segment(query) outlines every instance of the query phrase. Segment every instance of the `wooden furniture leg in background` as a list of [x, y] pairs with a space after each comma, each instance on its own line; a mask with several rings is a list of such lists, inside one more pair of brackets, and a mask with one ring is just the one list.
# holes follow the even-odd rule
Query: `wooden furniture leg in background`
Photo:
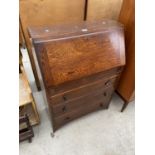
[[124, 96], [121, 95], [118, 91], [117, 89], [116, 92], [124, 102], [122, 108], [121, 107], [121, 112], [123, 112], [125, 110], [129, 103], [133, 101], [135, 96], [135, 95], [134, 91], [133, 93], [129, 99], [127, 101], [124, 97]]
[[[29, 140], [27, 141], [32, 142], [32, 138], [34, 135], [34, 133], [31, 125], [30, 124], [29, 119], [27, 113], [26, 115], [19, 118], [19, 126], [21, 126], [19, 130], [19, 140], [20, 142], [25, 140]], [[23, 124], [23, 128], [22, 126]]]
[[[34, 60], [31, 49], [32, 47], [29, 45], [31, 44], [26, 41], [30, 39], [29, 38], [27, 39], [24, 33], [24, 31], [20, 17], [19, 19], [21, 32], [23, 33], [23, 37], [25, 41], [24, 44], [24, 45], [27, 49], [28, 54], [29, 56], [30, 62], [32, 69], [36, 84], [38, 91], [40, 91], [41, 90], [39, 78], [37, 74], [37, 72], [35, 66]], [[27, 34], [27, 30], [26, 28], [26, 32]]]
[[36, 104], [35, 104], [33, 96], [32, 97], [33, 99], [32, 102], [31, 106], [32, 104], [32, 108], [34, 111], [35, 121], [39, 123], [40, 119], [39, 120], [39, 115], [37, 109]]
[[124, 102], [124, 103], [122, 107], [121, 112], [123, 112], [124, 111], [128, 104], [128, 102]]
[[133, 101], [135, 97], [135, 93], [134, 91], [128, 101], [124, 100], [124, 102], [123, 106], [121, 110], [121, 112], [123, 112], [129, 103]]
[[39, 123], [39, 117], [35, 101], [27, 79], [26, 74], [23, 67], [22, 66], [21, 71], [23, 73], [20, 73], [19, 78], [19, 105], [20, 109], [19, 116], [23, 116], [25, 113], [28, 114], [30, 122], [31, 125], [35, 125]]
[[23, 66], [22, 59], [22, 54], [20, 50], [20, 47], [19, 49], [19, 73], [22, 73], [22, 71], [21, 67]]
[[20, 48], [24, 48], [25, 49], [26, 48], [24, 36], [20, 22], [19, 20], [19, 46]]

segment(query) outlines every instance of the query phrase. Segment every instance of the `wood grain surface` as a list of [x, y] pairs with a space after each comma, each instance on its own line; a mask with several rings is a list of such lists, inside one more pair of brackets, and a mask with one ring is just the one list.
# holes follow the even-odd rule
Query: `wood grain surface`
[[39, 117], [39, 116], [36, 105], [35, 101], [33, 97], [32, 91], [31, 91], [29, 83], [27, 79], [26, 74], [23, 67], [20, 69], [22, 69], [22, 73], [19, 74], [19, 105], [20, 109], [19, 116], [22, 116], [26, 114], [24, 113], [28, 114], [30, 121], [31, 125], [35, 125], [39, 123], [40, 122]]
[[45, 41], [43, 42], [50, 40], [63, 38], [76, 36], [80, 35], [84, 35], [92, 33], [95, 33], [103, 31], [107, 31], [110, 29], [122, 29], [123, 27], [123, 25], [115, 20], [94, 20], [94, 21], [76, 22], [71, 23], [59, 24], [43, 26], [31, 26], [28, 28], [30, 36], [36, 42], [40, 42]]
[[[41, 38], [41, 32], [38, 36], [38, 39], [35, 34], [38, 29], [36, 31], [33, 27], [29, 32], [36, 47], [42, 45], [39, 49], [37, 53], [40, 64], [41, 62], [42, 73], [45, 80], [46, 86], [54, 86], [65, 82], [74, 80], [97, 73], [117, 67], [125, 64], [124, 53], [124, 43], [123, 28], [120, 24], [116, 22], [112, 23], [101, 21], [95, 23], [96, 27], [87, 26], [93, 24], [88, 22], [83, 22], [83, 25], [78, 26], [83, 28], [82, 30], [88, 30], [88, 32], [83, 32], [82, 34], [81, 29], [72, 29], [76, 26], [70, 25], [65, 29], [68, 30], [64, 36], [59, 36], [59, 26], [57, 32], [57, 38], [55, 39], [56, 34], [52, 35], [45, 36], [43, 31], [43, 35]], [[69, 31], [69, 28], [73, 30], [72, 35]], [[50, 28], [46, 27], [48, 29], [52, 29]]]
[[40, 86], [39, 79], [37, 73], [33, 57], [31, 47], [32, 49], [27, 31], [28, 26], [44, 26], [62, 23], [66, 23], [70, 22], [81, 21], [83, 20], [84, 12], [84, 7], [85, 1], [83, 0], [74, 0], [70, 1], [66, 0], [57, 0], [53, 1], [49, 0], [21, 0], [19, 1], [20, 9], [20, 15], [21, 25], [23, 29], [25, 39], [27, 48], [28, 48], [28, 51], [32, 68], [38, 89]]
[[134, 100], [135, 84], [135, 1], [133, 0], [124, 0], [122, 8], [119, 19], [120, 22], [124, 24], [125, 28], [125, 34], [126, 52], [126, 65], [122, 74], [119, 85], [117, 90], [118, 92], [123, 98], [126, 102], [130, 102], [130, 101]]
[[66, 103], [64, 102], [60, 102], [62, 103], [54, 105], [52, 106], [51, 104], [51, 108], [53, 108], [53, 112], [55, 116], [56, 117], [62, 115], [71, 111], [79, 108], [84, 106], [89, 106], [90, 102], [97, 103], [102, 103], [107, 105], [108, 103], [108, 98], [109, 100], [111, 96], [111, 92], [112, 93], [114, 88], [110, 87], [106, 88], [104, 88], [101, 92], [101, 90], [95, 93], [91, 93], [84, 96], [79, 96], [81, 97], [74, 99], [76, 100], [71, 100]]
[[89, 20], [106, 19], [113, 19], [117, 20], [118, 19], [122, 4], [123, 0], [88, 0], [87, 13], [87, 15], [86, 19]]
[[[60, 112], [58, 116], [58, 112], [57, 114], [55, 114], [54, 122], [55, 120], [54, 129], [56, 129], [65, 124], [77, 118], [87, 114], [94, 111], [103, 109], [107, 109], [109, 105], [109, 102], [111, 98], [112, 92], [113, 94], [113, 89], [109, 88], [104, 90], [106, 91], [103, 93], [101, 92], [100, 94], [92, 95], [85, 97], [84, 97], [80, 100], [76, 102], [69, 104], [66, 105], [66, 111], [64, 112]], [[104, 97], [104, 93], [107, 93], [106, 97], [105, 95]], [[63, 108], [62, 109], [63, 111]]]
[[30, 87], [27, 79], [25, 73], [20, 73], [19, 76], [19, 106], [22, 106], [28, 104], [33, 101], [33, 100]]
[[35, 50], [33, 50], [37, 67], [40, 71], [43, 83], [42, 89], [44, 89], [46, 100], [48, 102], [49, 112], [50, 113], [54, 131], [63, 125], [71, 121], [88, 113], [101, 109], [107, 109], [109, 105], [112, 95], [118, 83], [120, 75], [125, 64], [124, 30], [122, 25], [115, 21], [104, 20], [104, 21], [85, 22], [68, 25], [39, 27], [29, 27], [29, 33]]
[[73, 100], [79, 97], [88, 95], [89, 94], [91, 94], [103, 91], [103, 89], [104, 89], [110, 86], [114, 89], [114, 84], [116, 80], [117, 77], [114, 78], [102, 79], [94, 82], [92, 83], [87, 84], [71, 90], [65, 91], [67, 92], [60, 93], [56, 95], [52, 95], [52, 93], [50, 97], [50, 101], [54, 106], [54, 104], [58, 104], [62, 102], [66, 102], [66, 103], [71, 100]]

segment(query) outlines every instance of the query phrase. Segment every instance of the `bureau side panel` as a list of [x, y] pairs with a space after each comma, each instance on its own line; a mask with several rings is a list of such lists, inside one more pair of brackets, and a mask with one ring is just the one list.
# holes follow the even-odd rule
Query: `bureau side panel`
[[37, 52], [39, 52], [41, 48], [41, 45], [35, 45], [35, 49], [33, 45], [32, 44], [32, 52], [35, 62], [36, 68], [40, 83], [42, 93], [45, 105], [46, 105], [46, 109], [49, 115], [51, 120], [52, 120], [52, 125], [53, 127], [53, 122], [52, 109], [50, 108], [48, 102], [49, 104], [48, 92], [45, 87], [42, 75], [38, 61], [38, 59], [36, 53]]

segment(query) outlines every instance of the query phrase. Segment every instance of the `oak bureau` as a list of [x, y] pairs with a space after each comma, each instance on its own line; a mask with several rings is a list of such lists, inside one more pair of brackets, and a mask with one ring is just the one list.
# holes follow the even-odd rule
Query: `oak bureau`
[[105, 20], [103, 21], [92, 21], [73, 24], [41, 27], [29, 27], [29, 33], [33, 48], [33, 53], [43, 93], [48, 106], [54, 131], [68, 122], [88, 113], [101, 109], [107, 109], [109, 105], [110, 100], [119, 80], [123, 67], [125, 64], [124, 30], [122, 24], [111, 20]]

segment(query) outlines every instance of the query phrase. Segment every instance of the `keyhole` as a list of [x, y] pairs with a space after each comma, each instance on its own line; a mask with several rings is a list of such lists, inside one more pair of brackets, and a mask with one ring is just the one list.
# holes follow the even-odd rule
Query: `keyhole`
[[104, 104], [100, 103], [100, 107], [103, 107], [103, 105]]
[[67, 99], [64, 95], [63, 98], [65, 102]]
[[105, 92], [102, 94], [105, 96], [107, 96], [107, 93]]
[[70, 118], [71, 117], [66, 117], [65, 120], [69, 120]]
[[64, 112], [66, 111], [66, 107], [64, 106], [62, 109], [63, 113]]
[[110, 80], [109, 80], [105, 82], [105, 85], [108, 86], [110, 85]]

